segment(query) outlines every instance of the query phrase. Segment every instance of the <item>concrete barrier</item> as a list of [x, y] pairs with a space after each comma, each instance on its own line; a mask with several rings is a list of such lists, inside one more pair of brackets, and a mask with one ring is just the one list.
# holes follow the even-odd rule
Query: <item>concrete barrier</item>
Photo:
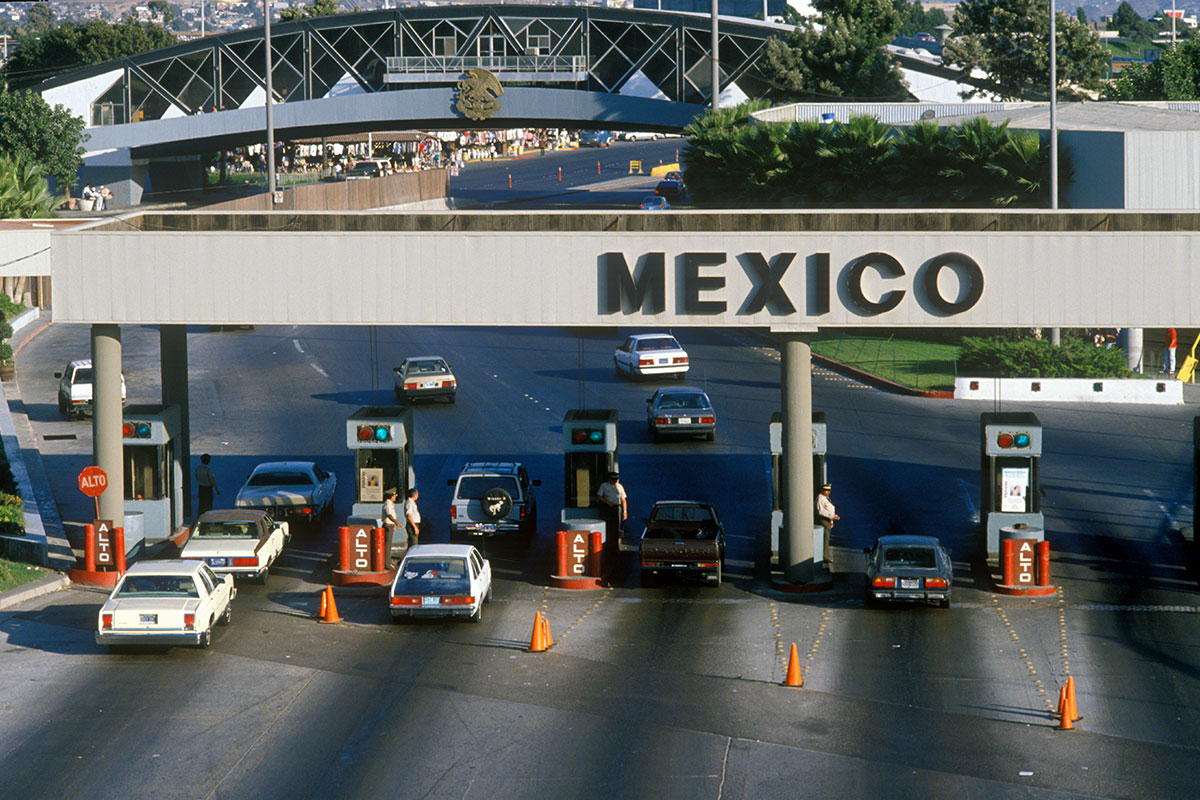
[[1183, 383], [1174, 379], [1153, 380], [1149, 379], [1027, 378], [982, 378], [962, 377], [955, 380], [954, 398], [998, 402], [1092, 402], [1163, 405], [1183, 405]]

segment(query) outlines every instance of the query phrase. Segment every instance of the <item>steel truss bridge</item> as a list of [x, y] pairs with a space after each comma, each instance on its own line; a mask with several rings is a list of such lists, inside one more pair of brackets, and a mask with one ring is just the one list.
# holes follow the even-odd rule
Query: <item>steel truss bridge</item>
[[[288, 128], [304, 128], [304, 134], [366, 131], [379, 122], [437, 129], [544, 126], [678, 129], [711, 100], [711, 20], [706, 15], [582, 6], [514, 5], [450, 5], [334, 15], [272, 24], [272, 86], [281, 136], [289, 135]], [[148, 123], [210, 114], [216, 117], [265, 105], [265, 42], [262, 28], [218, 35], [93, 66], [46, 81], [38, 88], [49, 102], [62, 102], [88, 122], [90, 133], [108, 147], [121, 145], [162, 150], [178, 138], [161, 130], [156, 145], [133, 132], [118, 132]], [[718, 52], [722, 88], [737, 98], [761, 96], [768, 86], [757, 66], [768, 38], [783, 35], [787, 27], [749, 20], [721, 18]], [[497, 114], [483, 122], [466, 119], [444, 100], [467, 70], [479, 67], [491, 71], [506, 89]], [[182, 135], [189, 140], [237, 139], [244, 125], [213, 122], [189, 126]], [[319, 124], [306, 114], [288, 115], [288, 107], [322, 102]], [[592, 101], [545, 95], [546, 91], [586, 93]], [[539, 89], [541, 109], [520, 99], [520, 94]], [[247, 141], [262, 141], [260, 132]]]

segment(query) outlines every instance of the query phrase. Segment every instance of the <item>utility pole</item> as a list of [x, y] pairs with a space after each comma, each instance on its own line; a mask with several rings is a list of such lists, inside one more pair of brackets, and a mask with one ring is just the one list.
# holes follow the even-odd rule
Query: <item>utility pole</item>
[[720, 78], [719, 73], [718, 32], [718, 0], [711, 0], [711, 54], [712, 58], [711, 73], [711, 84], [712, 90], [711, 107], [714, 112], [719, 108]]
[[266, 162], [268, 174], [267, 180], [268, 194], [268, 209], [273, 208], [276, 186], [273, 117], [272, 49], [271, 32], [272, 0], [263, 0], [265, 23], [264, 28], [266, 73], [265, 77], [266, 97], [265, 109], [267, 136], [267, 157]]

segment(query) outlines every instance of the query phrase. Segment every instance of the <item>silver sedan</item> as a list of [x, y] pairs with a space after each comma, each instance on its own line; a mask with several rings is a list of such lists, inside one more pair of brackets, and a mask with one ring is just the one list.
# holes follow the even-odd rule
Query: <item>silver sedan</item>
[[714, 409], [706, 393], [698, 387], [686, 385], [660, 389], [646, 401], [648, 431], [656, 442], [665, 436], [690, 436], [703, 435], [709, 442], [715, 439], [716, 418]]

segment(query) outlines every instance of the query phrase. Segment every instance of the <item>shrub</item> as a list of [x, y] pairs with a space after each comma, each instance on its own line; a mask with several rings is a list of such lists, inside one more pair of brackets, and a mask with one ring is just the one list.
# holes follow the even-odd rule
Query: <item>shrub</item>
[[2, 450], [0, 450], [0, 495], [6, 494], [19, 496], [19, 489], [6, 458]]
[[19, 535], [25, 533], [25, 521], [24, 512], [22, 506], [16, 505], [0, 505], [0, 533]]
[[1137, 377], [1127, 367], [1125, 353], [1119, 349], [1096, 348], [1093, 344], [1075, 339], [1065, 339], [1060, 346], [1054, 346], [1048, 340], [1014, 339], [1002, 335], [990, 337], [964, 337], [960, 346], [958, 370], [959, 374], [986, 377], [1045, 378], [1120, 378]]

